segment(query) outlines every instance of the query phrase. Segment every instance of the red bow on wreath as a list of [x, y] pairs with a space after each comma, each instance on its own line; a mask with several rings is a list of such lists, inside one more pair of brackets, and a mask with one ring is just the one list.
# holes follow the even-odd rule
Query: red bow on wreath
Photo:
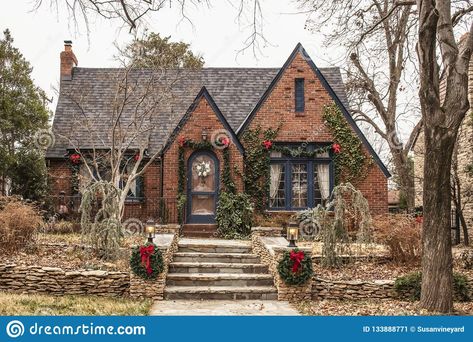
[[292, 272], [295, 273], [298, 271], [302, 261], [303, 260], [305, 256], [303, 251], [295, 252], [293, 249], [290, 253], [290, 259], [294, 262], [292, 268]]
[[340, 153], [341, 149], [341, 146], [338, 144], [336, 143], [332, 145], [332, 148], [335, 154], [336, 152], [336, 154]]
[[230, 143], [230, 139], [228, 137], [224, 136], [225, 137], [220, 137], [218, 140], [218, 142], [221, 146], [228, 147]]
[[268, 140], [264, 140], [266, 141], [263, 141], [263, 145], [268, 151], [272, 146], [272, 142]]
[[138, 153], [137, 152], [134, 156], [134, 160], [137, 161], [140, 159], [140, 154]]
[[140, 249], [140, 253], [142, 265], [146, 268], [148, 275], [150, 275], [153, 271], [151, 267], [150, 259], [151, 255], [154, 253], [154, 245], [150, 245], [146, 246], [141, 246]]

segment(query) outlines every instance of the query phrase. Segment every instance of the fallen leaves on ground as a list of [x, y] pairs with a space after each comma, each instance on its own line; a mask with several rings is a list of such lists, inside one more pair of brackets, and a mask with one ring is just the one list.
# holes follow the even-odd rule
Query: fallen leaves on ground
[[[321, 301], [309, 301], [294, 303], [301, 314], [317, 316], [370, 316], [374, 315], [379, 316], [402, 316], [406, 315], [410, 316], [423, 315], [436, 315], [419, 307], [419, 302], [414, 302], [394, 300], [361, 300], [357, 301], [339, 300], [323, 300]], [[473, 315], [473, 302], [457, 303], [454, 303], [454, 315]]]

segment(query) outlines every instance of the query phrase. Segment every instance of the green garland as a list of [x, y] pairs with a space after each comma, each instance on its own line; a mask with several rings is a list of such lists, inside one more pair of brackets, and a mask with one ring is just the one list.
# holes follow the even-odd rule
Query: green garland
[[178, 222], [179, 224], [183, 224], [185, 206], [186, 202], [185, 188], [186, 178], [186, 170], [184, 152], [184, 146], [179, 146], [178, 153], [178, 191], [177, 200]]
[[[135, 246], [132, 250], [130, 261], [130, 267], [134, 274], [144, 279], [149, 280], [153, 280], [157, 278], [160, 273], [164, 271], [164, 262], [162, 254], [156, 245], [148, 242], [143, 246]], [[140, 252], [140, 248], [149, 246], [154, 245], [154, 253], [150, 257], [150, 265], [152, 270], [152, 274], [148, 274], [145, 267], [142, 262]]]
[[364, 153], [362, 144], [358, 136], [355, 135], [352, 129], [348, 124], [346, 120], [338, 106], [333, 103], [324, 107], [323, 112], [323, 117], [325, 124], [329, 129], [334, 139], [341, 147], [340, 153], [334, 155], [335, 173], [335, 183], [338, 184], [342, 182], [356, 184], [366, 177], [368, 169], [373, 160]]
[[310, 151], [302, 148], [300, 147], [293, 149], [295, 148], [290, 148], [286, 146], [274, 145], [270, 148], [270, 150], [278, 152], [280, 152], [284, 155], [288, 156], [297, 157], [308, 158], [312, 158], [310, 159], [316, 158], [321, 154], [331, 151], [334, 147], [331, 145], [324, 146]]
[[312, 262], [311, 258], [306, 254], [299, 267], [298, 271], [294, 273], [292, 270], [294, 263], [290, 256], [291, 252], [297, 253], [300, 251], [296, 248], [291, 251], [286, 251], [283, 256], [278, 265], [278, 272], [282, 280], [288, 285], [301, 285], [307, 282], [312, 277], [313, 273]]

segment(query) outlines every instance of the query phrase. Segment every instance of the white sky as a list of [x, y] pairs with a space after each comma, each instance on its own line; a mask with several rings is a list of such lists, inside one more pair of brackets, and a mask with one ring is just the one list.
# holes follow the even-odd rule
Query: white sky
[[[166, 36], [170, 35], [173, 41], [181, 40], [190, 43], [193, 51], [202, 54], [207, 66], [281, 67], [299, 40], [308, 51], [318, 66], [334, 65], [335, 52], [322, 49], [322, 37], [304, 29], [305, 14], [288, 14], [297, 12], [296, 7], [286, 2], [272, 1], [263, 8], [265, 16], [264, 32], [269, 43], [256, 58], [250, 50], [237, 54], [243, 47], [249, 32], [244, 23], [239, 24], [236, 20], [237, 9], [233, 8], [225, 1], [213, 1], [217, 4], [210, 8], [205, 7], [191, 8], [187, 15], [192, 19], [193, 24], [183, 21], [177, 8], [165, 9], [153, 15], [148, 21], [149, 30]], [[59, 54], [63, 47], [63, 41], [70, 38], [73, 42], [73, 49], [81, 67], [112, 67], [117, 65], [113, 58], [116, 51], [114, 44], [116, 41], [122, 46], [133, 38], [126, 28], [121, 28], [121, 23], [117, 21], [110, 21], [100, 18], [92, 18], [89, 37], [84, 27], [77, 30], [73, 27], [65, 10], [58, 13], [49, 7], [48, 0], [44, 0], [45, 5], [37, 11], [33, 11], [33, 0], [17, 0], [4, 3], [0, 15], [0, 31], [10, 28], [15, 44], [33, 67], [33, 77], [38, 85], [56, 100], [55, 89], [58, 85], [59, 71]]]

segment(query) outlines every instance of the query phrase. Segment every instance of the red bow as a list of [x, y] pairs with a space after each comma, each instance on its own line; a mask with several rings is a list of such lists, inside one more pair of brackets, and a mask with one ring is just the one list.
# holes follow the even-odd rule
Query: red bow
[[272, 142], [268, 140], [264, 140], [266, 141], [263, 141], [263, 145], [268, 151], [272, 146]]
[[141, 246], [140, 248], [141, 262], [142, 264], [146, 269], [149, 276], [153, 271], [151, 267], [150, 260], [151, 255], [154, 253], [154, 245], [150, 245], [146, 246]]
[[220, 139], [219, 137], [219, 142], [222, 146], [227, 147], [228, 147], [230, 143], [230, 139], [227, 137], [221, 137]]
[[418, 216], [415, 218], [416, 222], [420, 224], [421, 223], [423, 223], [423, 216]]
[[187, 143], [187, 139], [184, 137], [179, 137], [178, 142], [179, 146], [182, 147]]
[[303, 251], [295, 252], [293, 249], [290, 253], [290, 258], [294, 263], [293, 262], [292, 272], [295, 273], [297, 272], [301, 264], [301, 263], [305, 256]]
[[140, 159], [140, 155], [138, 152], [136, 155], [135, 153], [134, 160], [137, 161]]
[[340, 153], [341, 149], [341, 146], [338, 144], [336, 143], [332, 145], [332, 148], [335, 154], [336, 152], [336, 154]]
[[80, 161], [81, 156], [79, 154], [75, 153], [70, 156], [71, 163], [72, 162], [74, 164], [78, 164]]

